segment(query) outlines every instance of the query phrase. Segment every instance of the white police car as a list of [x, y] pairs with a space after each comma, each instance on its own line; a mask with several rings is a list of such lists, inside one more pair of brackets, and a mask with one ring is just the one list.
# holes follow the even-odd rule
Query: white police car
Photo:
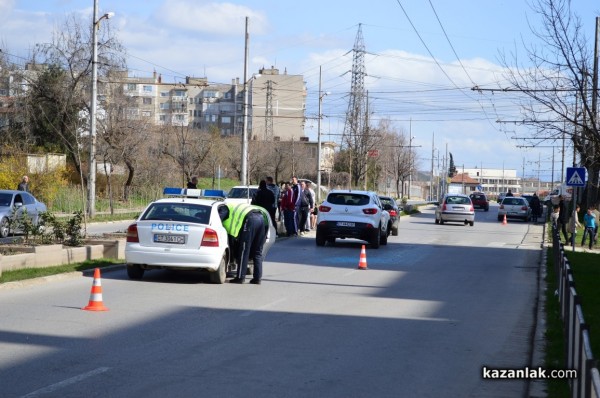
[[[125, 254], [128, 275], [130, 279], [140, 280], [147, 269], [182, 269], [193, 270], [204, 269], [209, 271], [211, 283], [224, 283], [228, 274], [236, 270], [237, 264], [232, 257], [227, 233], [223, 226], [218, 213], [218, 207], [226, 205], [221, 198], [210, 197], [215, 191], [195, 189], [165, 188], [164, 193], [173, 197], [158, 200], [147, 206], [135, 223], [128, 227]], [[276, 239], [276, 231], [270, 222], [269, 230], [263, 252], [264, 257]]]

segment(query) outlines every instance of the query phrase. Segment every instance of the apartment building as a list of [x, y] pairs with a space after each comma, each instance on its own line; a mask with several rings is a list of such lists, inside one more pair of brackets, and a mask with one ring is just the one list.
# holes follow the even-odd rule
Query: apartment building
[[[188, 126], [194, 129], [207, 129], [212, 126], [218, 128], [223, 136], [241, 135], [244, 121], [244, 85], [238, 78], [232, 80], [231, 84], [221, 84], [209, 83], [206, 78], [187, 77], [185, 83], [164, 83], [160, 75], [155, 74], [149, 78], [122, 76], [124, 94], [135, 99], [129, 113], [133, 116], [152, 118], [154, 125]], [[300, 140], [304, 135], [304, 117], [306, 90], [302, 76], [298, 75], [279, 74], [278, 70], [274, 68], [267, 69], [263, 68], [247, 82], [248, 94], [247, 112], [248, 116], [248, 137], [252, 140]]]

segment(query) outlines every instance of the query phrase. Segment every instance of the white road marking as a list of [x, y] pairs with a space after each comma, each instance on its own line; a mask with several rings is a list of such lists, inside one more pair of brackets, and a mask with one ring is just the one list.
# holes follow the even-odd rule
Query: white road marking
[[22, 398], [35, 397], [39, 396], [39, 395], [51, 393], [55, 391], [73, 384], [75, 384], [88, 378], [98, 375], [107, 371], [111, 368], [107, 367], [101, 367], [96, 369], [89, 372], [78, 375], [73, 377], [51, 385], [38, 390], [32, 392], [22, 397]]
[[240, 316], [249, 316], [259, 311], [269, 308], [287, 300], [288, 299], [283, 298], [278, 300], [277, 300], [268, 304], [266, 304], [253, 310], [247, 311], [241, 314]]

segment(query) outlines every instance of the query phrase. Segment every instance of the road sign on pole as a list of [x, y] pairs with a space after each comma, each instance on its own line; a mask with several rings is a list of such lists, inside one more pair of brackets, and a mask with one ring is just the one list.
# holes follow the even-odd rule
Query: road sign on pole
[[586, 169], [581, 167], [580, 168], [572, 167], [567, 167], [566, 172], [566, 186], [572, 186], [581, 187], [585, 186], [586, 180]]

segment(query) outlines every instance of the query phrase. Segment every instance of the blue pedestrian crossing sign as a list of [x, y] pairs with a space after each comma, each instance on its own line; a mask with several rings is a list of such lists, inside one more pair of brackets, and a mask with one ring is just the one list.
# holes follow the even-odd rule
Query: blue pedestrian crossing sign
[[567, 167], [566, 172], [566, 186], [574, 186], [581, 187], [585, 186], [586, 180], [586, 168]]

